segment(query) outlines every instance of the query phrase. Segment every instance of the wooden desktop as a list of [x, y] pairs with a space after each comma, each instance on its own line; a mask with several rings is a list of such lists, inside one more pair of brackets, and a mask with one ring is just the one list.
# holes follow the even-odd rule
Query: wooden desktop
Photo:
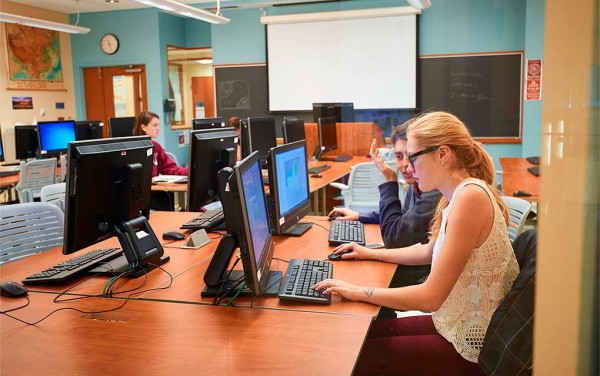
[[520, 196], [520, 198], [530, 201], [539, 201], [540, 195], [540, 178], [527, 171], [528, 168], [536, 166], [541, 167], [540, 165], [535, 165], [527, 161], [527, 158], [500, 158], [500, 163], [503, 171], [502, 174], [502, 193], [506, 196], [513, 196], [515, 191], [519, 190], [528, 192], [532, 196]]
[[[117, 284], [117, 291], [134, 290], [125, 294], [117, 294], [113, 299], [98, 297], [108, 277], [95, 277], [73, 288], [60, 299], [84, 298], [61, 303], [51, 302], [59, 293], [86, 279], [82, 277], [66, 285], [51, 286], [45, 285], [28, 286], [30, 306], [10, 313], [24, 320], [35, 321], [58, 308], [72, 307], [87, 311], [100, 311], [118, 307], [135, 291], [125, 306], [112, 312], [93, 314], [65, 311], [58, 312], [33, 328], [3, 315], [0, 319], [2, 348], [1, 357], [1, 374], [30, 374], [39, 373], [68, 374], [89, 372], [130, 373], [143, 371], [149, 374], [187, 372], [208, 374], [226, 371], [233, 374], [329, 374], [350, 375], [371, 322], [379, 307], [364, 303], [346, 301], [337, 296], [327, 305], [280, 302], [277, 298], [236, 298], [235, 307], [216, 307], [211, 305], [212, 299], [200, 298], [204, 272], [218, 244], [218, 238], [198, 249], [180, 249], [181, 241], [164, 244], [165, 251], [172, 259], [162, 267], [173, 275], [172, 279], [159, 269], [149, 273], [143, 287], [143, 277]], [[302, 258], [325, 259], [332, 249], [327, 243], [328, 223], [325, 217], [306, 217], [304, 221], [313, 221], [313, 227], [300, 238], [275, 238], [275, 257], [286, 260], [293, 257]], [[395, 269], [394, 265], [372, 261], [341, 261], [334, 263], [334, 277], [369, 286], [388, 286]], [[20, 281], [27, 276], [64, 260], [58, 248], [1, 266], [2, 281]], [[149, 221], [159, 238], [164, 231], [174, 229], [198, 214], [187, 212], [153, 212]], [[0, 308], [4, 311], [21, 305], [26, 300], [1, 297]], [[367, 242], [381, 241], [378, 225], [366, 225]], [[90, 248], [118, 246], [114, 237]], [[272, 265], [284, 271], [286, 263], [274, 260]], [[315, 354], [327, 354], [327, 361], [315, 361]], [[143, 292], [150, 288], [165, 287], [160, 291]], [[36, 358], [32, 362], [32, 350]]]

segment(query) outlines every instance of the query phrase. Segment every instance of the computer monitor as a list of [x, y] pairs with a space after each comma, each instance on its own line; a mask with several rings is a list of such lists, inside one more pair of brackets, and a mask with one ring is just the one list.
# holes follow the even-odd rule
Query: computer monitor
[[110, 137], [127, 137], [132, 135], [135, 121], [135, 117], [118, 117], [114, 118], [109, 118], [109, 123]]
[[354, 122], [355, 120], [354, 108], [353, 103], [345, 102], [341, 102], [337, 103], [313, 103], [313, 114], [314, 122], [317, 122], [319, 118], [328, 117], [335, 117], [338, 122]]
[[153, 157], [153, 146], [148, 136], [128, 137], [129, 138], [104, 139], [70, 142], [68, 150], [68, 171], [66, 184], [65, 211], [65, 235], [63, 253], [68, 254], [79, 251], [96, 243], [116, 235], [125, 254], [106, 265], [102, 265], [93, 271], [115, 274], [125, 273], [130, 277], [136, 277], [167, 261], [169, 257], [163, 257], [164, 251], [159, 241], [147, 221], [150, 211], [151, 184]]
[[310, 228], [312, 224], [299, 222], [311, 209], [306, 153], [306, 141], [303, 140], [275, 147], [271, 149], [268, 160], [268, 169], [270, 188], [271, 206], [270, 210], [271, 226], [275, 234], [281, 235], [300, 236]]
[[283, 124], [283, 129], [284, 143], [289, 143], [298, 141], [307, 139], [306, 138], [304, 124], [304, 120], [292, 119], [284, 119]]
[[322, 151], [330, 151], [338, 149], [337, 148], [336, 118], [332, 117], [327, 117], [323, 118], [318, 118], [318, 129], [319, 143]]
[[36, 125], [19, 125], [14, 127], [15, 143], [15, 149], [16, 159], [21, 160], [25, 160], [33, 158], [36, 158], [39, 153], [39, 144], [38, 129]]
[[41, 158], [50, 158], [59, 156], [66, 153], [69, 142], [76, 141], [75, 130], [75, 122], [72, 120], [63, 120], [59, 121], [45, 121], [37, 123]]
[[[205, 274], [204, 279], [207, 286], [202, 292], [202, 296], [224, 296], [233, 292], [245, 282], [245, 286], [249, 288], [249, 293], [257, 295], [276, 295], [282, 278], [282, 272], [271, 272], [270, 268], [274, 250], [274, 245], [271, 236], [261, 170], [257, 151], [236, 164], [234, 168], [225, 168], [219, 172], [219, 190], [227, 227], [227, 234], [222, 238]], [[243, 272], [227, 270], [232, 254], [239, 246], [243, 267]]]
[[268, 153], [271, 148], [276, 146], [276, 137], [275, 118], [273, 117], [267, 116], [265, 117], [250, 117], [246, 119], [241, 119], [240, 124], [242, 152], [242, 157], [246, 157], [255, 151], [258, 151], [262, 169], [266, 167], [266, 161]]
[[188, 211], [200, 211], [201, 207], [211, 202], [219, 199], [218, 192], [218, 181], [217, 177], [218, 173], [222, 168], [235, 166], [237, 150], [238, 135], [234, 128], [216, 128], [211, 129], [191, 131], [190, 136], [189, 166], [188, 179]]
[[197, 130], [217, 128], [226, 128], [226, 123], [224, 118], [219, 117], [215, 118], [208, 118], [194, 119], [192, 120], [193, 130]]
[[4, 150], [2, 140], [2, 133], [0, 128], [0, 162], [4, 162], [5, 160], [4, 154]]
[[103, 131], [104, 123], [100, 121], [94, 120], [88, 120], [84, 121], [76, 121], [75, 124], [76, 141], [97, 139], [103, 138]]

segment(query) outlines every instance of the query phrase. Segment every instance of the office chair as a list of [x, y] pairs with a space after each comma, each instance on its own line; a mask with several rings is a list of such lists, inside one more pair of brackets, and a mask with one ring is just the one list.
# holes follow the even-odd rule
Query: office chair
[[39, 198], [41, 189], [44, 186], [56, 183], [57, 177], [56, 178], [57, 162], [55, 158], [49, 158], [51, 159], [34, 160], [27, 162], [22, 161], [20, 165], [20, 179], [15, 188], [17, 192], [20, 203], [33, 202], [35, 198]]
[[379, 193], [378, 186], [385, 182], [385, 178], [373, 162], [365, 162], [354, 165], [351, 170], [348, 180], [348, 185], [336, 182], [329, 183], [331, 186], [341, 190], [342, 198], [344, 202], [343, 206], [349, 209], [360, 212], [368, 212], [379, 209]]
[[177, 165], [180, 165], [177, 158], [174, 153], [169, 152], [165, 152], [167, 156], [173, 160]]
[[48, 202], [53, 204], [60, 208], [62, 212], [64, 212], [65, 202], [66, 183], [57, 183], [45, 186], [41, 188], [40, 195], [40, 202]]
[[536, 251], [537, 243], [535, 230], [528, 230], [519, 235], [513, 244], [514, 252], [520, 267], [520, 271], [510, 290], [492, 316], [491, 320], [485, 335], [482, 348], [477, 362], [486, 375], [527, 375], [532, 373], [533, 332], [536, 262]]
[[0, 210], [0, 227], [2, 235], [0, 239], [0, 265], [6, 263], [62, 245], [64, 234], [64, 216], [62, 211], [55, 205], [45, 202], [34, 202], [9, 205], [4, 205]]
[[530, 211], [531, 207], [531, 202], [515, 197], [505, 196], [501, 196], [502, 199], [509, 208], [509, 216], [508, 214], [509, 222], [508, 232], [510, 243], [514, 242], [518, 235], [523, 231], [523, 227]]

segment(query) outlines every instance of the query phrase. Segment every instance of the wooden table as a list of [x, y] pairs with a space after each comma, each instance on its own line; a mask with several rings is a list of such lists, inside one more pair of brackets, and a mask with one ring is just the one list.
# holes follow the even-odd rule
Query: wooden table
[[158, 182], [151, 185], [151, 191], [155, 191], [174, 192], [174, 207], [176, 211], [186, 210], [187, 206], [187, 196], [188, 184], [167, 182]]
[[[3, 315], [0, 318], [2, 350], [0, 354], [0, 374], [5, 375], [73, 375], [96, 374], [119, 375], [129, 374], [164, 375], [350, 375], [372, 319], [366, 316], [334, 315], [303, 312], [221, 307], [141, 301], [129, 301], [125, 306], [113, 312], [93, 314], [84, 314], [74, 311], [59, 311], [36, 326], [27, 326]], [[85, 311], [97, 311], [118, 307], [124, 300], [93, 298], [57, 304], [52, 302], [52, 294], [30, 293], [31, 305], [10, 314], [25, 320], [36, 321], [57, 308], [75, 307]], [[0, 303], [2, 311], [22, 304], [25, 300], [2, 297]]]
[[535, 176], [526, 170], [536, 165], [532, 164], [525, 158], [500, 158], [500, 163], [503, 171], [502, 174], [502, 191], [505, 196], [512, 196], [515, 191], [520, 190], [529, 192], [532, 196], [521, 196], [520, 198], [530, 201], [539, 201], [540, 193], [540, 180], [539, 176]]

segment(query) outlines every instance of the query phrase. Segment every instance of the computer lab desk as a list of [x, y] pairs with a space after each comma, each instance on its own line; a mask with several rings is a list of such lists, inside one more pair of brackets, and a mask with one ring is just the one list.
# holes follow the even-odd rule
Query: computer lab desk
[[534, 175], [527, 171], [528, 168], [537, 166], [529, 162], [528, 162], [526, 158], [500, 158], [500, 163], [503, 171], [502, 174], [502, 191], [504, 196], [512, 196], [515, 191], [520, 190], [529, 192], [532, 196], [524, 196], [518, 197], [529, 201], [535, 202], [539, 201], [540, 193], [540, 177]]
[[[149, 273], [144, 287], [138, 287], [143, 277], [117, 285], [118, 292], [131, 289], [138, 295], [118, 294], [115, 299], [99, 297], [107, 277], [94, 277], [75, 287], [59, 299], [83, 298], [66, 302], [52, 303], [53, 298], [85, 277], [61, 286], [29, 286], [30, 306], [10, 313], [24, 320], [34, 321], [59, 308], [70, 307], [97, 312], [124, 306], [112, 312], [89, 314], [72, 311], [59, 311], [33, 328], [3, 315], [1, 319], [1, 374], [21, 374], [50, 373], [54, 374], [117, 373], [173, 374], [181, 371], [199, 374], [285, 374], [324, 374], [347, 375], [351, 373], [370, 325], [379, 308], [370, 304], [345, 301], [335, 295], [330, 305], [283, 303], [274, 297], [253, 299], [237, 297], [235, 307], [211, 306], [212, 298], [200, 298], [200, 291], [204, 286], [202, 277], [219, 240], [214, 240], [199, 249], [164, 248], [171, 260], [162, 267], [173, 275], [173, 280], [158, 269]], [[325, 217], [305, 217], [315, 223], [307, 233], [297, 238], [275, 237], [275, 257], [287, 260], [292, 257], [325, 259], [333, 247], [327, 246], [327, 236], [329, 224]], [[394, 265], [372, 261], [341, 261], [334, 264], [334, 277], [366, 286], [387, 286], [395, 269]], [[29, 275], [64, 259], [59, 249], [54, 249], [0, 267], [1, 281], [19, 281]], [[150, 224], [158, 235], [194, 217], [197, 213], [175, 212], [156, 212], [151, 214]], [[0, 309], [4, 311], [21, 305], [25, 299], [1, 297]], [[367, 225], [366, 231], [367, 242], [381, 241], [378, 225]], [[287, 264], [274, 260], [272, 265], [284, 271]], [[115, 245], [115, 239], [109, 239], [95, 247]], [[167, 288], [144, 293], [148, 288]]]

